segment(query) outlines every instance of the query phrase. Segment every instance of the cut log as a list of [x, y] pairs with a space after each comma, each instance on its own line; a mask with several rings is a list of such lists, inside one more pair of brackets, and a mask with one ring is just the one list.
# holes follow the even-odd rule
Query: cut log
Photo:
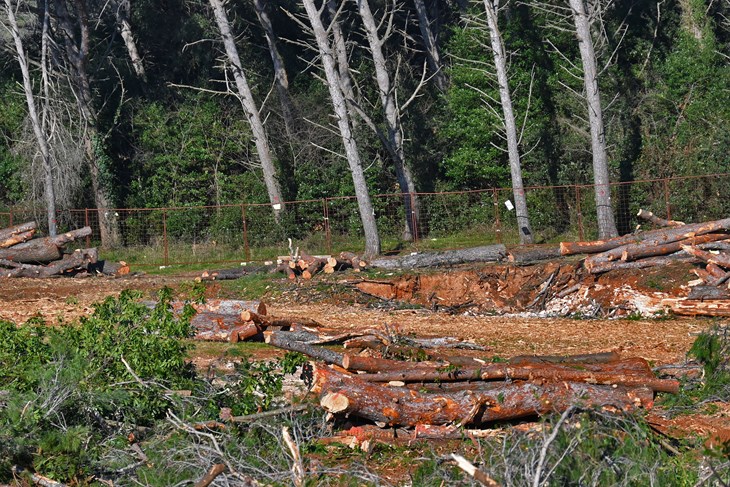
[[314, 388], [320, 395], [320, 405], [332, 414], [354, 415], [389, 426], [414, 426], [418, 424], [442, 425], [452, 423], [477, 424], [532, 416], [554, 411], [562, 411], [575, 404], [591, 407], [608, 406], [623, 410], [633, 410], [639, 406], [650, 407], [653, 403], [653, 392], [648, 388], [609, 387], [577, 383], [552, 383], [542, 384], [518, 382], [501, 384], [493, 389], [475, 392], [467, 391], [439, 394], [420, 393], [406, 388], [384, 386], [367, 382], [359, 376], [349, 375], [324, 367], [316, 367]]
[[20, 243], [22, 243], [32, 239], [35, 233], [35, 230], [28, 230], [30, 231], [15, 234], [0, 240], [0, 249], [11, 247]]
[[296, 278], [296, 274], [293, 268], [291, 267], [290, 266], [288, 262], [283, 262], [276, 267], [277, 271], [281, 272], [286, 274], [288, 279], [291, 280], [295, 280]]
[[720, 253], [716, 254], [711, 252], [705, 251], [689, 245], [686, 245], [682, 247], [685, 252], [698, 258], [707, 263], [714, 264], [730, 270], [730, 254]]
[[730, 241], [719, 241], [698, 245], [697, 247], [703, 250], [714, 250], [725, 251], [730, 252]]
[[53, 237], [48, 237], [39, 239], [35, 239], [4, 249], [0, 249], [0, 259], [4, 259], [22, 263], [47, 263], [62, 259], [62, 247], [66, 244], [78, 239], [91, 235], [92, 231], [89, 226]]
[[730, 300], [711, 300], [703, 301], [699, 300], [677, 299], [667, 299], [662, 301], [663, 305], [669, 306], [671, 310], [674, 314], [686, 316], [730, 316]]
[[[10, 270], [5, 270], [1, 271], [0, 275], [6, 277], [19, 277], [42, 278], [58, 275], [71, 271], [78, 270], [86, 270], [89, 264], [96, 262], [98, 258], [98, 253], [96, 248], [79, 249], [70, 254], [65, 255], [61, 259], [44, 266], [38, 265], [22, 264]], [[0, 266], [2, 262], [0, 259]]]
[[37, 230], [37, 224], [35, 221], [31, 221], [10, 227], [5, 228], [0, 230], [0, 241], [3, 241], [7, 239], [16, 235]]
[[265, 339], [266, 343], [275, 347], [291, 351], [302, 353], [317, 360], [343, 367], [343, 354], [326, 348], [301, 342], [294, 339], [290, 332], [277, 332], [268, 333]]
[[211, 341], [229, 341], [236, 342], [256, 335], [260, 333], [260, 329], [255, 323], [245, 323], [236, 315], [219, 313], [210, 311], [200, 311], [191, 318], [190, 323], [196, 333], [193, 339]]
[[341, 252], [338, 257], [337, 261], [343, 261], [349, 264], [354, 270], [358, 272], [368, 267], [368, 263], [357, 255], [351, 252]]
[[245, 341], [251, 338], [261, 335], [262, 331], [261, 327], [255, 323], [246, 323], [239, 326], [234, 327], [229, 334], [228, 341], [232, 343], [236, 343], [240, 341]]
[[649, 239], [664, 238], [663, 243], [668, 243], [710, 233], [718, 233], [730, 229], [730, 218], [720, 220], [660, 229], [645, 232], [635, 235], [627, 235], [606, 240], [601, 240], [586, 242], [561, 242], [560, 246], [562, 255], [570, 255], [584, 253], [595, 253], [604, 252], [624, 245], [636, 243]]
[[680, 384], [676, 381], [657, 379], [649, 374], [637, 374], [633, 371], [623, 372], [612, 372], [584, 370], [588, 367], [582, 366], [583, 370], [554, 364], [534, 366], [526, 365], [496, 364], [489, 364], [478, 367], [449, 368], [427, 367], [411, 367], [405, 366], [399, 370], [391, 370], [387, 372], [362, 374], [358, 377], [364, 380], [378, 382], [389, 382], [393, 381], [412, 382], [441, 381], [447, 382], [471, 380], [502, 380], [506, 379], [523, 380], [537, 380], [583, 382], [593, 384], [612, 385], [623, 385], [633, 387], [647, 387], [659, 392], [677, 393]]
[[116, 262], [107, 260], [98, 260], [94, 265], [90, 265], [88, 269], [90, 273], [102, 274], [108, 276], [121, 276], [128, 275], [131, 271], [129, 265], [123, 261]]
[[687, 245], [694, 245], [728, 239], [730, 235], [726, 234], [707, 234], [699, 236], [670, 243], [661, 243], [656, 240], [650, 239], [638, 244], [631, 244], [600, 254], [586, 258], [586, 264], [591, 259], [604, 255], [608, 256], [608, 260], [616, 260], [616, 255], [620, 249], [620, 259], [624, 261], [632, 261], [647, 257], [666, 255], [682, 250], [682, 246]]
[[507, 257], [510, 262], [517, 263], [528, 263], [546, 260], [552, 260], [562, 257], [561, 251], [559, 246], [525, 247], [521, 246], [510, 249]]
[[648, 221], [659, 227], [675, 227], [685, 225], [685, 222], [664, 219], [659, 217], [655, 215], [650, 211], [640, 209], [636, 216], [639, 218]]
[[479, 262], [493, 262], [503, 260], [507, 254], [506, 247], [501, 244], [458, 250], [416, 254], [394, 258], [384, 258], [376, 259], [370, 262], [370, 266], [377, 268], [390, 269], [408, 269], [454, 265]]
[[616, 362], [620, 360], [620, 355], [615, 352], [604, 352], [602, 353], [571, 355], [566, 356], [534, 355], [521, 355], [510, 358], [509, 363], [514, 365], [531, 364], [542, 364], [546, 363], [559, 364], [596, 364]]
[[593, 275], [615, 270], [632, 269], [638, 269], [652, 267], [659, 267], [668, 265], [677, 262], [697, 263], [701, 261], [693, 256], [689, 255], [683, 251], [663, 256], [645, 258], [631, 262], [619, 261], [614, 261], [594, 263], [589, 271]]
[[[192, 303], [193, 308], [200, 312], [207, 312], [238, 316], [245, 311], [251, 311], [260, 315], [267, 315], [267, 309], [264, 302], [257, 300], [242, 300], [220, 299], [208, 299], [203, 303]], [[177, 302], [173, 304], [173, 308], [181, 307], [185, 303]]]

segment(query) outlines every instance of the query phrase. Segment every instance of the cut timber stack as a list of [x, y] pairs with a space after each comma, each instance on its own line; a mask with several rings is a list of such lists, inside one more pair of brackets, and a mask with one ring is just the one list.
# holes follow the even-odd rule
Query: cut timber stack
[[280, 256], [277, 260], [279, 263], [276, 270], [285, 273], [290, 280], [294, 280], [298, 277], [309, 280], [316, 274], [322, 272], [329, 274], [339, 271], [351, 269], [355, 272], [360, 272], [368, 267], [368, 263], [352, 252], [342, 252], [336, 257], [325, 255], [309, 255], [305, 253], [298, 254], [298, 252], [290, 256]]
[[[348, 423], [373, 424], [381, 428], [402, 428], [403, 437], [417, 438], [419, 431], [428, 430], [431, 438], [453, 436], [455, 428], [480, 427], [490, 423], [564, 411], [572, 406], [603, 408], [612, 411], [629, 411], [641, 407], [652, 408], [655, 392], [678, 393], [678, 380], [657, 378], [645, 360], [640, 358], [622, 358], [615, 353], [606, 353], [575, 356], [518, 356], [504, 363], [492, 363], [476, 358], [438, 353], [430, 354], [419, 348], [413, 348], [408, 356], [426, 358], [426, 363], [388, 359], [369, 349], [370, 355], [356, 354], [348, 350], [341, 351], [298, 340], [296, 334], [275, 331], [267, 336], [267, 343], [277, 347], [306, 354], [316, 361], [313, 365], [314, 390], [319, 396], [320, 406], [333, 416], [348, 417]], [[366, 347], [380, 340], [368, 334], [357, 341], [358, 347]], [[389, 336], [388, 341], [392, 344], [395, 337]], [[404, 350], [398, 349], [398, 355], [404, 355]]]
[[35, 222], [30, 222], [0, 230], [0, 276], [7, 277], [49, 277], [59, 275], [75, 275], [92, 272], [120, 275], [129, 273], [129, 267], [122, 263], [103, 262], [98, 259], [97, 248], [79, 249], [69, 253], [65, 252], [65, 246], [74, 241], [91, 235], [92, 231], [90, 227], [85, 227], [52, 237], [34, 238], [37, 226]]

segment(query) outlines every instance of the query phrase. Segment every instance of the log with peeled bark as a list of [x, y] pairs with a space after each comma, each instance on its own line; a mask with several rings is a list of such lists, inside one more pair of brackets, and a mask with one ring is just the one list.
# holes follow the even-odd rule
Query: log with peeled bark
[[594, 263], [589, 270], [590, 274], [598, 274], [610, 271], [629, 269], [638, 269], [652, 267], [662, 267], [676, 262], [699, 263], [699, 259], [682, 251], [663, 256], [651, 257], [629, 262], [621, 261], [611, 261]]
[[[59, 275], [76, 270], [87, 270], [88, 266], [96, 262], [98, 258], [98, 253], [96, 248], [79, 249], [70, 254], [65, 255], [60, 259], [53, 262], [47, 265], [36, 265], [15, 263], [12, 269], [4, 270], [0, 271], [0, 276], [7, 277], [19, 277], [42, 278]], [[7, 262], [0, 258], [0, 266]]]
[[0, 240], [0, 249], [11, 247], [20, 243], [22, 243], [32, 239], [35, 233], [35, 230], [29, 230], [29, 231], [18, 233], [5, 238]]
[[664, 299], [661, 304], [669, 307], [674, 314], [686, 316], [712, 316], [725, 317], [730, 316], [730, 300], [708, 300], [704, 301], [700, 300], [676, 299]]
[[694, 256], [707, 263], [714, 264], [730, 270], [730, 254], [720, 253], [714, 253], [702, 250], [690, 245], [686, 245], [682, 247], [685, 252]]
[[506, 379], [523, 380], [537, 380], [583, 382], [593, 384], [610, 385], [622, 385], [634, 387], [648, 387], [655, 391], [677, 393], [680, 384], [676, 381], [657, 379], [651, 374], [637, 372], [633, 370], [599, 371], [588, 370], [588, 366], [581, 366], [581, 369], [553, 364], [547, 365], [534, 365], [488, 364], [477, 367], [450, 368], [438, 367], [403, 367], [399, 370], [392, 369], [386, 372], [361, 374], [359, 377], [364, 380], [378, 382], [389, 382], [393, 381], [412, 382], [441, 381], [448, 382], [473, 380], [502, 380]]
[[648, 221], [659, 227], [674, 227], [681, 226], [687, 224], [684, 222], [664, 219], [655, 215], [650, 211], [640, 209], [636, 216], [639, 218]]
[[443, 266], [455, 265], [467, 263], [486, 262], [493, 262], [503, 260], [507, 255], [507, 251], [505, 246], [501, 244], [493, 245], [458, 250], [423, 253], [393, 258], [382, 258], [373, 260], [368, 264], [372, 267], [387, 269], [408, 269]]
[[730, 229], [730, 219], [725, 219], [686, 225], [676, 227], [662, 228], [636, 234], [627, 235], [610, 239], [585, 242], [561, 242], [560, 245], [562, 255], [570, 255], [584, 253], [595, 253], [604, 252], [625, 245], [641, 242], [648, 239], [663, 238], [662, 243], [668, 243], [710, 233], [719, 233]]
[[35, 239], [24, 242], [5, 249], [0, 249], [0, 259], [4, 259], [22, 263], [47, 263], [62, 259], [62, 249], [65, 244], [72, 242], [77, 239], [92, 235], [92, 231], [90, 227], [84, 227], [53, 237], [48, 237]]
[[458, 423], [462, 425], [477, 424], [528, 417], [554, 411], [562, 411], [575, 404], [579, 404], [585, 407], [608, 407], [623, 410], [633, 410], [640, 406], [649, 407], [653, 406], [653, 391], [645, 387], [604, 386], [570, 382], [543, 383], [525, 382], [502, 383], [490, 389], [460, 391], [452, 393], [424, 393], [401, 387], [390, 387], [365, 381], [361, 376], [341, 373], [330, 368], [317, 366], [314, 371], [314, 391], [320, 393], [320, 405], [332, 414], [353, 415], [387, 426], [414, 426], [418, 424], [440, 425]]
[[730, 235], [726, 234], [707, 234], [666, 244], [662, 243], [656, 243], [652, 240], [647, 240], [639, 244], [631, 244], [600, 254], [586, 258], [586, 262], [589, 260], [605, 254], [611, 256], [607, 260], [615, 260], [615, 254], [621, 249], [620, 259], [624, 261], [632, 261], [647, 257], [660, 256], [680, 251], [685, 244], [691, 246], [711, 242], [730, 239]]
[[288, 332], [281, 332], [277, 331], [266, 334], [265, 341], [266, 343], [275, 347], [304, 354], [317, 360], [343, 367], [343, 354], [326, 348], [301, 342], [294, 339], [294, 336]]
[[1, 242], [14, 236], [28, 232], [37, 230], [37, 224], [35, 221], [31, 221], [2, 229], [0, 229], [0, 242]]
[[521, 246], [510, 249], [507, 256], [509, 262], [518, 263], [528, 263], [545, 260], [552, 260], [562, 257], [561, 251], [559, 246], [531, 246], [525, 247]]

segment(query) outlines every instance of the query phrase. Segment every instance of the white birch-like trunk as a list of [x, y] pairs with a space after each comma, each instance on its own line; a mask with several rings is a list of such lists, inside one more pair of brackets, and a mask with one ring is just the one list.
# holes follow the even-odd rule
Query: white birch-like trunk
[[132, 32], [131, 26], [129, 21], [130, 11], [130, 4], [129, 0], [121, 0], [117, 6], [116, 17], [119, 28], [135, 72], [138, 77], [146, 83], [147, 78], [142, 59], [138, 51]]
[[5, 0], [6, 11], [10, 32], [13, 38], [16, 50], [16, 54], [21, 70], [23, 82], [23, 88], [28, 108], [28, 113], [41, 156], [41, 161], [44, 177], [43, 183], [49, 236], [56, 236], [57, 228], [51, 154], [47, 135], [44, 131], [37, 111], [25, 50], [19, 32], [13, 6], [10, 0]]
[[587, 105], [589, 118], [593, 160], [593, 167], [599, 238], [604, 239], [618, 236], [611, 203], [606, 143], [598, 79], [596, 58], [590, 30], [591, 26], [584, 4], [584, 0], [569, 0], [573, 15], [582, 62]]
[[265, 183], [270, 201], [277, 219], [284, 208], [284, 203], [282, 199], [280, 186], [276, 176], [276, 171], [266, 133], [256, 104], [242, 68], [239, 56], [222, 0], [209, 0], [224, 44], [228, 60], [231, 65], [238, 93], [252, 131], [257, 152], [262, 167]]
[[364, 174], [357, 145], [353, 133], [346, 100], [337, 67], [333, 49], [321, 19], [321, 12], [314, 6], [314, 0], [302, 0], [313, 31], [324, 70], [328, 88], [333, 104], [334, 110], [349, 166], [352, 176], [365, 238], [365, 252], [367, 256], [371, 257], [380, 254], [380, 241], [373, 209]]
[[520, 243], [525, 244], [533, 243], [532, 231], [529, 221], [527, 205], [523, 184], [521, 163], [518, 142], [517, 131], [507, 73], [506, 55], [502, 36], [499, 28], [498, 17], [499, 0], [484, 0], [485, 7], [500, 95], [504, 119], [513, 192], [518, 230], [520, 237]]
[[426, 7], [423, 0], [414, 0], [418, 21], [419, 27], [424, 44], [427, 61], [433, 73], [437, 87], [442, 91], [446, 90], [448, 83], [445, 73], [443, 71], [443, 66], [440, 55], [436, 38], [433, 31]]
[[401, 191], [404, 195], [404, 200], [406, 224], [403, 238], [407, 241], [413, 240], [416, 233], [414, 223], [418, 221], [419, 217], [417, 210], [418, 206], [414, 195], [413, 202], [411, 198], [415, 191], [415, 187], [410, 169], [405, 161], [401, 120], [396, 101], [394, 84], [390, 77], [382, 47], [384, 41], [379, 37], [377, 25], [367, 0], [356, 0], [364, 27], [375, 69], [375, 75], [378, 87], [386, 125], [388, 146], [386, 148], [390, 154], [394, 164], [396, 176]]
[[[352, 80], [349, 68], [349, 64], [345, 37], [340, 26], [340, 21], [336, 18], [338, 11], [337, 6], [334, 0], [326, 0], [326, 5], [330, 19], [330, 23], [329, 30], [331, 30], [333, 40], [332, 47], [336, 60], [337, 72], [339, 76], [341, 88], [346, 100], [355, 100], [355, 94]], [[354, 124], [354, 119], [350, 121]]]
[[286, 130], [290, 139], [293, 137], [296, 118], [296, 110], [289, 94], [289, 82], [284, 61], [277, 46], [276, 37], [270, 17], [266, 7], [266, 0], [254, 0], [254, 5], [258, 19], [264, 31], [269, 51], [273, 65], [275, 86], [281, 107]]

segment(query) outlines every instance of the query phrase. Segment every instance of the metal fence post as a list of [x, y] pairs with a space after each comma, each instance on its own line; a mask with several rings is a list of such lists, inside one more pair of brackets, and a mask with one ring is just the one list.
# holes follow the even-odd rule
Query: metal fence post
[[[85, 226], [88, 227], [90, 226], [89, 215], [89, 209], [85, 207], [84, 213], [85, 211]], [[91, 247], [90, 240], [90, 235], [86, 237], [86, 247], [89, 248]]]
[[332, 253], [332, 246], [330, 224], [329, 219], [329, 215], [328, 198], [323, 198], [322, 201], [323, 207], [323, 211], [325, 234], [325, 238], [327, 251], [328, 255]]
[[246, 204], [242, 202], [241, 207], [242, 229], [243, 235], [244, 255], [245, 261], [250, 261], [251, 259], [249, 243], [248, 238], [248, 233], [246, 213]]
[[670, 200], [669, 191], [669, 181], [666, 177], [663, 181], [664, 191], [665, 202], [666, 212], [666, 216], [667, 220], [671, 220], [672, 219], [671, 212]]
[[580, 187], [576, 184], [575, 188], [576, 208], [577, 212], [578, 234], [579, 240], [582, 241], [584, 240], [584, 232], [582, 215], [581, 204], [581, 200]]
[[502, 232], [500, 214], [499, 204], [497, 192], [496, 188], [493, 188], [492, 192], [493, 196], [493, 203], [495, 211], [495, 228], [497, 243], [502, 243]]
[[167, 228], [167, 209], [164, 209], [162, 214], [163, 218], [163, 244], [164, 258], [163, 265], [166, 266], [168, 265], [169, 257], [168, 241]]
[[410, 218], [411, 216], [412, 230], [412, 235], [413, 243], [417, 244], [419, 239], [418, 226], [418, 217], [416, 209], [416, 196], [414, 192], [409, 193], [411, 213]]

